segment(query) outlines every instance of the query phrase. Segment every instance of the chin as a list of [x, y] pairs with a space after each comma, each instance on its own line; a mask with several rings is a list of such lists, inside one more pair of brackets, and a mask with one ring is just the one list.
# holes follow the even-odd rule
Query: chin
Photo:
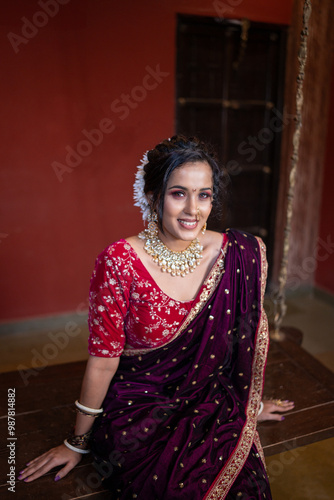
[[190, 242], [194, 240], [200, 236], [201, 232], [202, 225], [197, 225], [197, 227], [190, 229], [185, 228], [180, 226], [178, 222], [177, 224], [169, 227], [163, 227], [165, 240], [168, 247], [167, 239], [172, 244], [174, 241], [177, 245], [177, 242]]
[[189, 241], [189, 242], [199, 237], [200, 233], [200, 231], [198, 230], [194, 230], [190, 231], [188, 230], [178, 231], [178, 238], [184, 241]]
[[188, 238], [193, 239], [197, 237], [200, 233], [200, 231], [202, 226], [197, 222], [195, 227], [187, 227], [183, 225], [178, 222], [178, 224], [176, 230], [177, 233], [182, 235], [182, 237], [188, 239]]

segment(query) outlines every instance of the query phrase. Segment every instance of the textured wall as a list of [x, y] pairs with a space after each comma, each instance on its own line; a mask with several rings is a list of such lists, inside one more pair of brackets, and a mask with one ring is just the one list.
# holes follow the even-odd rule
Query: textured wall
[[132, 185], [135, 169], [143, 151], [174, 132], [175, 89], [175, 42], [177, 13], [243, 18], [265, 22], [290, 24], [292, 0], [226, 0], [166, 1], [146, 0], [138, 2], [127, 0], [14, 0], [0, 3], [2, 77], [0, 81], [2, 100], [2, 147], [0, 153], [2, 218], [0, 222], [0, 252], [2, 261], [1, 288], [1, 319], [8, 320], [75, 310], [87, 297], [90, 276], [96, 255], [110, 242], [137, 232], [142, 228], [139, 212], [132, 204]]

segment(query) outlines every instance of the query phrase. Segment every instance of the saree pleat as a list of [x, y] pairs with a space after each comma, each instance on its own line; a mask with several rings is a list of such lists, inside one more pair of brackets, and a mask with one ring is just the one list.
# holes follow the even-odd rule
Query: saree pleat
[[103, 403], [104, 412], [96, 421], [93, 429], [91, 446], [96, 461], [113, 498], [123, 500], [134, 498], [145, 500], [199, 499], [271, 498], [260, 445], [256, 431], [256, 419], [262, 394], [264, 369], [268, 345], [267, 321], [262, 306], [266, 274], [265, 248], [262, 242], [249, 235], [229, 230], [225, 261], [220, 257], [213, 269], [210, 284], [173, 339], [164, 346], [149, 350], [125, 352]]

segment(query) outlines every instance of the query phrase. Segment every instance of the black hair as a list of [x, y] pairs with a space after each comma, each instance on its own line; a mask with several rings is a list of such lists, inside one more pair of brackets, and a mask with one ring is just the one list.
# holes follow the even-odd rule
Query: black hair
[[181, 135], [176, 135], [168, 139], [164, 140], [147, 153], [148, 162], [144, 168], [145, 174], [144, 178], [145, 184], [144, 191], [146, 195], [149, 193], [151, 197], [151, 206], [157, 211], [159, 228], [162, 229], [162, 219], [164, 204], [164, 197], [168, 181], [173, 171], [186, 163], [199, 161], [208, 163], [212, 170], [213, 180], [213, 210], [217, 215], [221, 209], [221, 205], [224, 192], [223, 172], [219, 164], [216, 154], [211, 146], [201, 141], [195, 137], [187, 138]]

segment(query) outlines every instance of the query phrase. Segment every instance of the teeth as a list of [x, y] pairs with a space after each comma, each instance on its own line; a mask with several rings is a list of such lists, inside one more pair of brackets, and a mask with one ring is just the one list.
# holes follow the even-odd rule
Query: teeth
[[196, 222], [187, 222], [183, 220], [180, 220], [181, 223], [185, 225], [190, 227], [191, 226], [195, 226], [196, 224]]

